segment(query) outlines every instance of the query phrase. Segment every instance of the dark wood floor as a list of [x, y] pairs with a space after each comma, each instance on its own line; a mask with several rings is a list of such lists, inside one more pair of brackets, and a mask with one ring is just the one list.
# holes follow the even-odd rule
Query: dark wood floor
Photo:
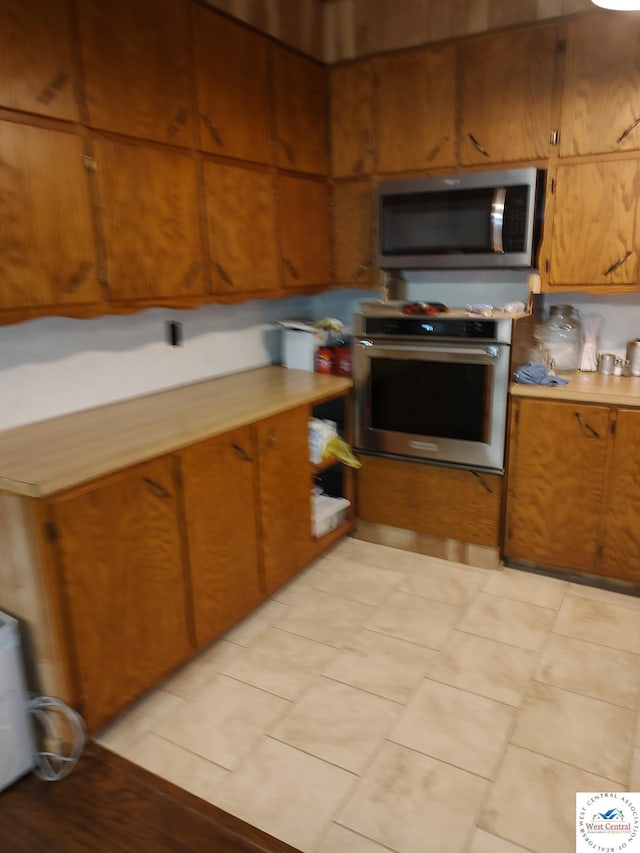
[[215, 853], [298, 853], [295, 849], [115, 755], [92, 742], [68, 778], [57, 782], [45, 782], [30, 773], [0, 794], [0, 852], [17, 853], [95, 851], [150, 853], [165, 851], [205, 851]]

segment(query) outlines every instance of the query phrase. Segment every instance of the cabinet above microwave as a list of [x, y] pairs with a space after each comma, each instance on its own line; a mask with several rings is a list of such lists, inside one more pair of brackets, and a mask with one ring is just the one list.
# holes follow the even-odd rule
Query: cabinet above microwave
[[378, 214], [378, 264], [381, 269], [518, 269], [535, 268], [543, 215], [546, 171], [530, 167], [519, 169], [395, 180], [379, 182], [377, 190]]

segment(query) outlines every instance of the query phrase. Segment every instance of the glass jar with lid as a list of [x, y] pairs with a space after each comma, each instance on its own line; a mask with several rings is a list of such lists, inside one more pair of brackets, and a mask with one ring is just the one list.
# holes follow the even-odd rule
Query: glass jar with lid
[[540, 347], [545, 353], [548, 364], [560, 373], [569, 373], [577, 371], [579, 367], [583, 335], [582, 325], [579, 313], [573, 306], [565, 304], [551, 305], [548, 317], [536, 327], [535, 335]]

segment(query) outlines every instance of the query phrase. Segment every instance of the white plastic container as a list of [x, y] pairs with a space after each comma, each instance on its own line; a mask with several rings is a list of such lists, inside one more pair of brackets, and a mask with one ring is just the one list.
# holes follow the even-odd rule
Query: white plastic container
[[27, 696], [22, 663], [20, 652], [21, 648], [17, 620], [0, 610], [0, 792], [34, 767], [34, 749], [33, 734], [27, 708]]
[[278, 322], [282, 329], [282, 363], [283, 367], [311, 371], [315, 370], [315, 352], [317, 348], [325, 343], [327, 337], [326, 332], [302, 321], [294, 320], [283, 320]]
[[344, 498], [336, 498], [321, 494], [312, 496], [312, 530], [315, 538], [320, 538], [338, 527], [346, 520], [346, 511], [350, 505], [350, 501]]

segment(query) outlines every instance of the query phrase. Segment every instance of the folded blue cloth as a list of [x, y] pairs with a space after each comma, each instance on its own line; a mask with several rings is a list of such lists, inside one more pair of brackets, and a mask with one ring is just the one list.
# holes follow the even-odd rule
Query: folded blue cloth
[[561, 385], [568, 384], [568, 380], [551, 373], [545, 364], [529, 362], [518, 369], [514, 375], [514, 378], [517, 383], [527, 384], [548, 385]]

